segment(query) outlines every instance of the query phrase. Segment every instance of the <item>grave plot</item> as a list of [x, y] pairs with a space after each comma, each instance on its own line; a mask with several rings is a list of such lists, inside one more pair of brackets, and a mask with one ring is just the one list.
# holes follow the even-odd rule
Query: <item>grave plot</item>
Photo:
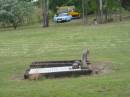
[[25, 72], [24, 77], [24, 79], [38, 79], [42, 77], [48, 77], [46, 78], [53, 77], [62, 77], [66, 76], [79, 75], [86, 75], [92, 73], [92, 69], [90, 69], [88, 65], [90, 65], [90, 63], [88, 59], [88, 55], [89, 53], [88, 49], [87, 49], [83, 51], [83, 54], [81, 60], [72, 60], [56, 61], [48, 61], [32, 62], [32, 63], [29, 67]]

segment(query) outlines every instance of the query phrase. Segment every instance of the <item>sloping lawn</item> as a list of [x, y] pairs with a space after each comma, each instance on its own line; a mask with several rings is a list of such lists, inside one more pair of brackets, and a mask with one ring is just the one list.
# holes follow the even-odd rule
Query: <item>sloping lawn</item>
[[[75, 24], [75, 22], [69, 22], [71, 23], [59, 24], [55, 24], [48, 28], [42, 28], [38, 25], [27, 27], [21, 27], [16, 30], [10, 29], [0, 29], [0, 97], [130, 97], [130, 22], [123, 22], [94, 26], [83, 26], [80, 24]], [[91, 62], [110, 62], [111, 72], [104, 74], [89, 76], [66, 78], [50, 79], [46, 79], [34, 81], [28, 80], [22, 80], [22, 76], [26, 68], [32, 61], [51, 60], [61, 60], [80, 59], [84, 48], [89, 48], [90, 52], [90, 58]]]

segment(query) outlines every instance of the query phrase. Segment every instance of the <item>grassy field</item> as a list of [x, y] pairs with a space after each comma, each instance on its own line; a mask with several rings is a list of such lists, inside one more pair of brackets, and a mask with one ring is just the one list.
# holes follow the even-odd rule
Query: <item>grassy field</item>
[[[73, 22], [62, 24], [55, 24], [48, 28], [42, 28], [38, 25], [35, 25], [27, 27], [21, 27], [16, 30], [10, 29], [0, 29], [0, 97], [130, 97], [130, 22], [121, 22], [109, 24], [94, 26], [83, 26], [79, 23]], [[85, 48], [89, 48], [90, 52], [90, 56], [91, 62], [111, 62], [110, 67], [111, 65], [111, 72], [104, 74], [89, 76], [67, 78], [51, 79], [47, 79], [34, 81], [28, 80], [21, 80], [22, 74], [23, 76], [24, 71], [32, 61], [51, 60], [60, 60], [79, 59], [81, 58], [82, 50]]]

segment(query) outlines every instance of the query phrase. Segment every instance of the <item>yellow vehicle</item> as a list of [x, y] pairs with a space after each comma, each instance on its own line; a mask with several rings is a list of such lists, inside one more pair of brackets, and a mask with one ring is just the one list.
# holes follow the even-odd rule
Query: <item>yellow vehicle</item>
[[67, 13], [72, 16], [73, 20], [74, 19], [80, 18], [80, 13], [76, 11], [75, 10], [75, 6], [64, 6], [60, 7], [57, 7], [57, 13]]
[[80, 18], [80, 13], [75, 11], [72, 11], [68, 12], [73, 18]]

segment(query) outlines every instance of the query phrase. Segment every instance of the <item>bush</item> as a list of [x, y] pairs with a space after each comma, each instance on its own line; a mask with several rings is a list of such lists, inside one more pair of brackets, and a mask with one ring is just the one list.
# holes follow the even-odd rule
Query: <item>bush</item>
[[30, 14], [32, 13], [33, 7], [31, 2], [27, 2], [22, 0], [23, 1], [17, 0], [0, 0], [0, 22], [1, 24], [10, 26], [10, 25], [14, 27], [16, 29], [18, 25], [28, 22], [26, 21], [30, 19], [28, 18], [31, 18]]

